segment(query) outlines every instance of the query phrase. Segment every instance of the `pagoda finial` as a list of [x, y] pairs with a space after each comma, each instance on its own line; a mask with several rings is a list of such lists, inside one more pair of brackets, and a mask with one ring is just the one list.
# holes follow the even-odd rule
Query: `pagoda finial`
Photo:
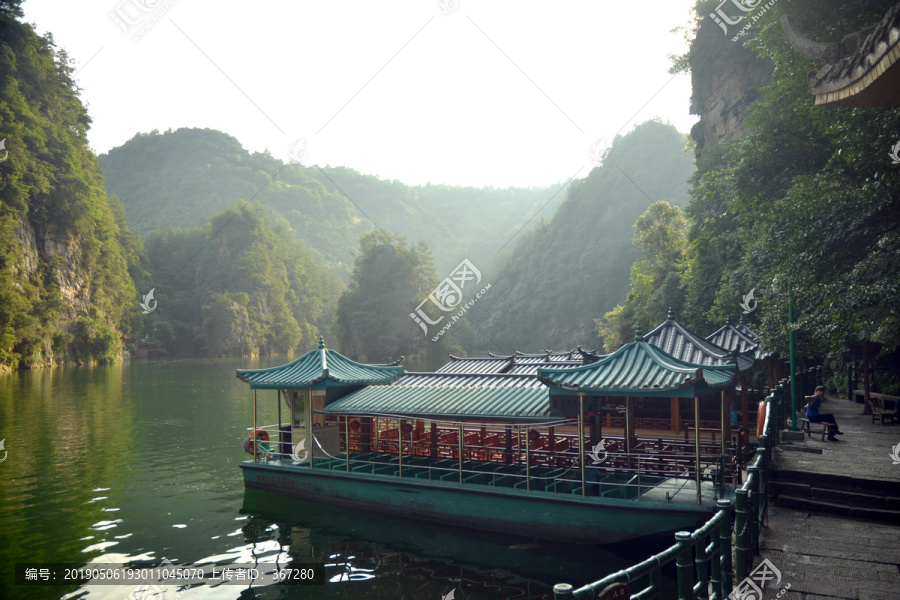
[[731, 325], [731, 321], [730, 316], [729, 314], [726, 318], [726, 326], [730, 326]]
[[674, 320], [675, 318], [673, 308], [670, 306], [668, 309], [667, 321], [668, 320]]
[[745, 325], [745, 321], [743, 313], [740, 317], [739, 325]]
[[642, 330], [640, 325], [639, 323], [636, 327], [635, 334], [635, 342], [643, 342], [644, 339], [642, 334]]
[[320, 334], [318, 344], [318, 349], [325, 349], [325, 344], [324, 339]]

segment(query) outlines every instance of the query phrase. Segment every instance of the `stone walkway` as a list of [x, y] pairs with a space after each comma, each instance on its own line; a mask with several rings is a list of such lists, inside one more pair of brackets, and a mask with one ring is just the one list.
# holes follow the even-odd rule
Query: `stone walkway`
[[[890, 456], [893, 446], [900, 444], [900, 424], [882, 425], [878, 417], [873, 426], [871, 415], [862, 415], [863, 405], [843, 399], [827, 397], [820, 408], [820, 413], [833, 413], [840, 428], [846, 435], [837, 436], [838, 442], [822, 441], [815, 431], [820, 428], [814, 425], [812, 438], [805, 437], [802, 443], [786, 444], [777, 451], [778, 468], [869, 479], [900, 482], [900, 465], [893, 465]], [[799, 446], [806, 450], [821, 450], [822, 454], [791, 451], [790, 446]]]
[[[784, 600], [852, 599], [873, 600], [900, 599], [900, 523], [894, 524], [855, 519], [770, 506], [768, 524], [761, 536], [761, 555], [756, 562], [767, 559], [781, 572], [781, 581], [765, 591], [765, 599], [778, 597]], [[900, 425], [871, 424], [871, 416], [862, 414], [863, 405], [843, 399], [828, 398], [819, 411], [833, 414], [844, 434], [838, 442], [822, 441], [816, 436], [779, 447], [773, 457], [780, 469], [802, 471], [871, 480], [900, 482], [900, 464], [894, 465], [890, 455], [894, 445], [900, 444]], [[789, 583], [790, 589], [778, 596]]]

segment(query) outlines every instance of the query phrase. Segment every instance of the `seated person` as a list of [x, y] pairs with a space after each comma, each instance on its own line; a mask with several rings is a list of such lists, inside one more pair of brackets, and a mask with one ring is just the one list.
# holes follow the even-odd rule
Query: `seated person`
[[810, 422], [823, 423], [828, 423], [828, 440], [833, 441], [837, 441], [834, 435], [843, 435], [838, 426], [832, 414], [827, 414], [819, 413], [818, 409], [824, 397], [824, 386], [818, 386], [813, 396], [805, 396], [804, 398], [807, 402], [806, 409], [807, 418]]

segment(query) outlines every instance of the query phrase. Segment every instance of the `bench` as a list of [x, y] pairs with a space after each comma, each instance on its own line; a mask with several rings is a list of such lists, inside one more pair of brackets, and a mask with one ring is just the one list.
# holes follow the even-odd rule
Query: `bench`
[[823, 442], [828, 431], [828, 427], [829, 423], [825, 422], [810, 422], [808, 418], [802, 417], [798, 417], [798, 421], [800, 422], [800, 428], [801, 432], [806, 432], [808, 437], [811, 438], [811, 424], [823, 425], [821, 439]]
[[871, 394], [867, 403], [871, 412], [872, 422], [874, 425], [876, 417], [881, 417], [881, 424], [884, 425], [886, 418], [890, 418], [892, 424], [896, 415], [893, 410], [889, 410], [885, 408], [882, 399]]

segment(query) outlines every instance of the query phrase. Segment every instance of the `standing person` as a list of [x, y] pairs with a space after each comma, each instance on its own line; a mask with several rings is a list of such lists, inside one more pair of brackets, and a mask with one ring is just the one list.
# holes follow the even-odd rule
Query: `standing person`
[[818, 386], [813, 396], [805, 396], [807, 413], [807, 417], [810, 422], [820, 422], [829, 424], [829, 428], [828, 441], [837, 441], [834, 435], [843, 435], [838, 426], [832, 414], [822, 414], [817, 411], [824, 397], [824, 386]]

